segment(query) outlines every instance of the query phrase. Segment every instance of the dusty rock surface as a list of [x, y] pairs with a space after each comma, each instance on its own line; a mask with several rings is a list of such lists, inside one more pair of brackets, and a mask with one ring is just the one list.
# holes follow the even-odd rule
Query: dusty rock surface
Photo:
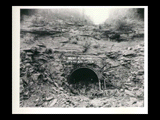
[[[144, 42], [142, 38], [137, 38], [131, 41], [124, 41], [120, 42], [104, 40], [101, 36], [102, 32], [96, 32], [88, 26], [84, 26], [89, 29], [85, 31], [80, 27], [69, 28], [62, 31], [54, 29], [50, 27], [44, 27], [26, 26], [25, 24], [21, 26], [21, 39], [20, 48], [21, 46], [20, 55], [21, 60], [20, 63], [20, 107], [143, 107], [144, 105]], [[101, 59], [99, 63], [97, 63], [103, 76], [101, 82], [105, 81], [106, 87], [102, 84], [100, 91], [97, 83], [90, 86], [94, 86], [87, 90], [87, 87], [81, 88], [79, 90], [74, 88], [72, 85], [68, 84], [67, 79], [64, 75], [68, 66], [63, 65], [63, 57], [70, 54], [71, 55], [88, 56], [94, 58], [94, 60], [99, 61], [98, 59]]]

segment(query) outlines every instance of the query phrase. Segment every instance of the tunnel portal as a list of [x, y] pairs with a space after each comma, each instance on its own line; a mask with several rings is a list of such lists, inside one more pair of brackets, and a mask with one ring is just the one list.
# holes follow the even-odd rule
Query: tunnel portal
[[89, 68], [79, 68], [75, 70], [70, 74], [70, 76], [68, 78], [68, 83], [73, 84], [79, 84], [79, 83], [87, 85], [87, 84], [92, 83], [97, 83], [98, 81], [98, 77], [96, 73], [94, 72], [95, 71]]

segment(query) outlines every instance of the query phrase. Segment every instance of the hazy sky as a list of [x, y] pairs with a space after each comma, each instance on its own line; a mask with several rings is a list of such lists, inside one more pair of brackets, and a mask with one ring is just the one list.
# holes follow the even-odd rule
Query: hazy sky
[[89, 16], [90, 16], [90, 17], [94, 23], [95, 24], [101, 24], [102, 23], [108, 18], [110, 9], [108, 8], [98, 8], [94, 7], [96, 8], [84, 8], [84, 13]]

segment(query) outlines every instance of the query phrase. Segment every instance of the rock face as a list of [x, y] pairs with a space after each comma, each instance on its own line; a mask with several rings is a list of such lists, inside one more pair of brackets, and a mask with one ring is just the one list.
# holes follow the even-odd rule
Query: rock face
[[[118, 96], [123, 93], [127, 96], [137, 98], [133, 100], [131, 100], [133, 104], [129, 103], [121, 104], [117, 103], [116, 102], [117, 106], [143, 106], [143, 103], [136, 99], [143, 99], [143, 89], [138, 88], [137, 90], [133, 88], [135, 88], [136, 84], [143, 84], [144, 78], [144, 71], [143, 67], [138, 69], [139, 65], [138, 63], [140, 59], [138, 54], [144, 52], [138, 49], [143, 49], [142, 45], [128, 50], [127, 52], [126, 50], [106, 52], [104, 56], [100, 58], [97, 54], [93, 54], [75, 53], [69, 54], [68, 51], [64, 52], [57, 51], [56, 53], [54, 49], [48, 48], [43, 44], [28, 48], [21, 51], [20, 77], [21, 78], [20, 87], [20, 96], [21, 100], [25, 100], [30, 99], [35, 92], [35, 86], [39, 85], [43, 85], [49, 83], [56, 87], [53, 89], [56, 94], [61, 94], [67, 90], [68, 90], [68, 93], [76, 95], [81, 94], [86, 94], [90, 95], [90, 99], [94, 99], [88, 103], [85, 103], [85, 106], [92, 107], [110, 107], [114, 105], [107, 103], [98, 100], [98, 102], [94, 101], [95, 98], [99, 98], [107, 96]], [[80, 68], [87, 68], [93, 70], [96, 74], [101, 84], [100, 85], [101, 89], [105, 90], [107, 88], [104, 86], [111, 86], [119, 90], [113, 94], [109, 93], [91, 92], [91, 90], [87, 91], [87, 90], [81, 88], [79, 92], [72, 87], [67, 83], [67, 78], [72, 74], [70, 73]], [[37, 102], [37, 106], [46, 106], [53, 107], [59, 105], [59, 100], [53, 96], [48, 96], [42, 101]], [[74, 106], [76, 107], [79, 106], [75, 101], [71, 100], [71, 102], [65, 102], [65, 107]], [[74, 57], [77, 59], [72, 60], [72, 63], [66, 60], [70, 57]], [[60, 90], [59, 86], [63, 86], [63, 89]], [[83, 58], [84, 62], [77, 62], [83, 60], [79, 58]], [[95, 90], [100, 88], [96, 87]], [[88, 60], [87, 58], [93, 58]], [[76, 61], [75, 64], [73, 61]], [[130, 74], [130, 77], [127, 76]], [[98, 84], [95, 85], [99, 86]]]
[[[64, 38], [61, 34], [67, 32], [63, 29], [62, 31], [50, 28], [32, 26], [28, 28], [23, 28], [21, 31], [22, 34], [27, 33], [41, 35], [53, 36], [48, 44], [48, 38], [42, 37], [42, 39], [46, 39], [46, 43], [39, 42], [35, 43], [29, 47], [28, 46], [24, 49], [21, 49], [20, 58], [21, 58], [20, 65], [20, 99], [26, 101], [32, 99], [37, 96], [39, 96], [34, 103], [30, 106], [49, 107], [55, 107], [59, 106], [68, 107], [76, 107], [80, 106], [89, 107], [106, 107], [135, 106], [143, 106], [143, 102], [138, 100], [143, 100], [143, 93], [144, 71], [143, 63], [144, 51], [144, 44], [140, 44], [135, 47], [125, 47], [125, 49], [117, 49], [110, 45], [104, 44], [101, 39], [108, 38], [119, 41], [124, 37], [121, 33], [115, 33], [109, 30], [89, 30], [85, 32], [86, 27], [81, 29], [85, 30], [83, 32], [79, 29], [75, 27], [71, 28], [69, 33], [66, 33]], [[90, 84], [86, 86], [81, 84], [69, 84], [68, 80], [72, 74], [82, 68], [86, 68], [93, 72], [97, 78], [97, 82], [92, 84], [94, 78], [90, 77], [89, 80], [85, 79], [86, 81], [90, 80]], [[39, 40], [37, 36], [31, 36], [34, 41]], [[87, 99], [82, 97], [81, 95], [89, 96]], [[128, 99], [129, 103], [122, 98]], [[108, 89], [110, 88], [115, 90]], [[46, 88], [44, 87], [46, 84]], [[53, 86], [50, 88], [48, 87]]]
[[[127, 69], [130, 69], [132, 65], [132, 58], [136, 57], [138, 52], [136, 50], [140, 48], [136, 48], [129, 51], [123, 50], [125, 51], [118, 51], [106, 52], [104, 57], [100, 59], [97, 55], [91, 54], [93, 55], [79, 54], [74, 55], [72, 54], [68, 54], [68, 52], [64, 53], [63, 51], [63, 55], [60, 53], [55, 53], [55, 51], [49, 48], [48, 48], [43, 44], [38, 44], [37, 46], [30, 48], [24, 49], [21, 53], [21, 62], [24, 64], [21, 64], [21, 73], [21, 77], [28, 73], [31, 74], [33, 81], [52, 81], [49, 76], [53, 76], [52, 73], [47, 73], [47, 64], [52, 63], [50, 70], [54, 68], [61, 70], [63, 69], [64, 70], [58, 73], [62, 74], [63, 72], [64, 76], [63, 77], [67, 78], [72, 72], [73, 71], [79, 68], [85, 67], [86, 68], [93, 69], [96, 73], [98, 77], [99, 81], [104, 79], [104, 77], [108, 77], [112, 83], [117, 83], [117, 81], [112, 81], [112, 79], [121, 79], [122, 77], [117, 70], [121, 70], [119, 72], [121, 72], [122, 66], [127, 67]], [[143, 81], [143, 78], [144, 70], [139, 70], [136, 74], [132, 74], [130, 81], [138, 82], [139, 81]], [[82, 59], [76, 59], [74, 61], [77, 61], [74, 63], [72, 59], [72, 61], [69, 61], [73, 63], [69, 63], [66, 59], [70, 57], [80, 58], [92, 58], [91, 62], [84, 59], [83, 59], [85, 61], [81, 62], [79, 62], [83, 60]], [[58, 58], [55, 58], [59, 55], [58, 54], [62, 56]], [[116, 71], [113, 69], [117, 69]], [[25, 70], [28, 69], [28, 71]], [[143, 51], [138, 51], [141, 52]], [[54, 71], [57, 72], [59, 71]]]

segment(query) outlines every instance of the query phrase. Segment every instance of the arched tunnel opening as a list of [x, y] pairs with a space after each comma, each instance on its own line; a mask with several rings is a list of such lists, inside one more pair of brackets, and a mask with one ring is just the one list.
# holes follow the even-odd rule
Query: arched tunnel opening
[[68, 82], [69, 84], [73, 84], [76, 85], [74, 84], [81, 85], [84, 86], [82, 85], [88, 86], [90, 84], [94, 84], [98, 83], [98, 76], [97, 75], [92, 69], [88, 68], [80, 68], [75, 70], [70, 74], [70, 76], [68, 78]]

